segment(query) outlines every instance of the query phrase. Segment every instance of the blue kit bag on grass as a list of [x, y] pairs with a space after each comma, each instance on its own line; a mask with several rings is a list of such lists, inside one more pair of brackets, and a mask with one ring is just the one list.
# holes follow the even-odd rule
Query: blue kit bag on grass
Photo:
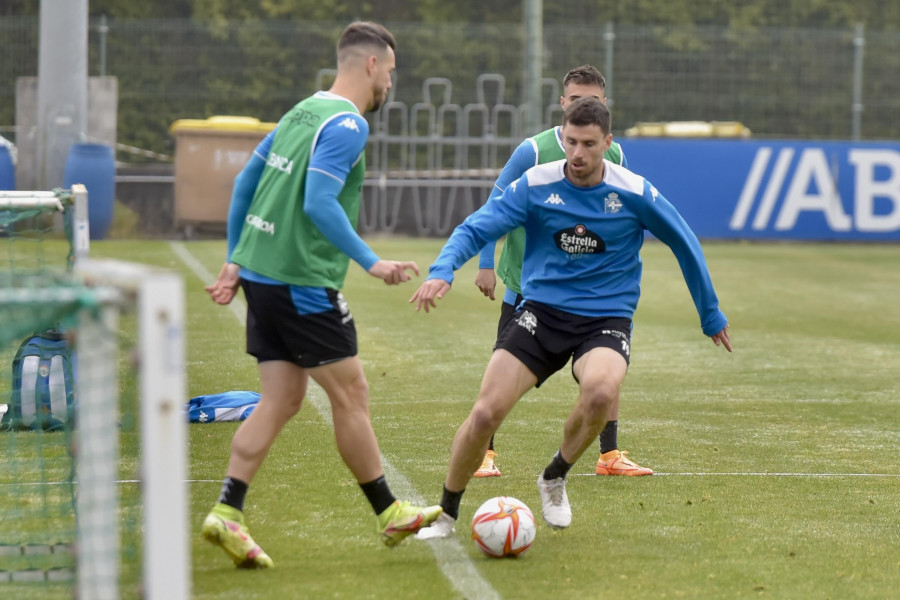
[[75, 403], [74, 357], [67, 339], [61, 331], [51, 330], [35, 334], [21, 344], [12, 362], [13, 384], [7, 412], [3, 416], [0, 428], [10, 430], [62, 430], [73, 420]]
[[202, 423], [232, 421], [242, 421], [250, 415], [256, 406], [260, 398], [260, 393], [248, 391], [230, 391], [216, 394], [198, 396], [190, 399], [186, 406], [189, 422], [194, 423]]

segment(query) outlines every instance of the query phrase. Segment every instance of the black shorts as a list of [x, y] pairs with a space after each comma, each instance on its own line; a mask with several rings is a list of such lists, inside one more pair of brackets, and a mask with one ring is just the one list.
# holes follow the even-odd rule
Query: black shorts
[[505, 302], [501, 302], [501, 315], [498, 323], [497, 338], [498, 342], [502, 332], [510, 321], [514, 318], [516, 311], [516, 307], [522, 302], [523, 298], [520, 294], [516, 294], [514, 304], [511, 305]]
[[500, 334], [494, 349], [505, 349], [525, 364], [538, 379], [538, 387], [551, 375], [564, 367], [571, 357], [573, 363], [592, 349], [600, 347], [610, 348], [622, 355], [628, 365], [630, 361], [630, 341], [632, 326], [632, 319], [621, 317], [587, 317], [558, 310], [537, 302], [526, 301], [522, 308], [517, 312]]
[[339, 291], [328, 289], [327, 293], [333, 309], [325, 312], [300, 315], [292, 300], [289, 286], [264, 284], [243, 280], [242, 285], [248, 306], [246, 329], [247, 353], [257, 358], [258, 362], [274, 360], [284, 360], [305, 368], [315, 367], [354, 356], [358, 353], [356, 332], [353, 319]]

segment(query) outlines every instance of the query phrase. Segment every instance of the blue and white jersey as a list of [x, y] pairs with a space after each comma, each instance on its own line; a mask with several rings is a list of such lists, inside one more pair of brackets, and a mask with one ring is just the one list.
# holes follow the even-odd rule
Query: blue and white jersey
[[[491, 197], [501, 195], [509, 185], [516, 180], [530, 168], [539, 164], [539, 148], [535, 137], [530, 137], [522, 141], [513, 152], [502, 169], [496, 180], [491, 192]], [[481, 251], [479, 261], [479, 268], [494, 268], [494, 257], [496, 249], [495, 241], [490, 241]], [[607, 158], [614, 156], [613, 160], [618, 160], [621, 166], [628, 167], [627, 160], [621, 145], [614, 141], [611, 150], [606, 153]], [[565, 151], [562, 139], [562, 126], [554, 126], [553, 131], [561, 157], [565, 155]], [[513, 291], [512, 298], [516, 295]]]
[[452, 282], [453, 273], [490, 241], [519, 226], [525, 226], [526, 240], [522, 275], [523, 297], [571, 313], [590, 317], [609, 316], [633, 318], [639, 299], [642, 268], [640, 254], [645, 229], [670, 247], [678, 261], [699, 315], [704, 334], [713, 336], [725, 327], [727, 319], [718, 307], [718, 302], [698, 239], [677, 211], [646, 179], [606, 160], [603, 182], [593, 187], [578, 187], [567, 180], [564, 173], [565, 159], [531, 168], [498, 197], [494, 197], [457, 227], [430, 269], [429, 277]]

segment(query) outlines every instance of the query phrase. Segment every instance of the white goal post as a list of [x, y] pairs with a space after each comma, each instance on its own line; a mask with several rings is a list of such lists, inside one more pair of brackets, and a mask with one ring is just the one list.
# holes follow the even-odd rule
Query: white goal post
[[[7, 284], [0, 286], [0, 317], [10, 329], [5, 343], [24, 334], [31, 324], [17, 324], [16, 319], [41, 321], [46, 307], [76, 307], [78, 317], [70, 331], [78, 363], [76, 372], [77, 410], [73, 436], [76, 496], [75, 507], [75, 567], [73, 592], [79, 600], [118, 600], [123, 594], [120, 578], [122, 529], [120, 502], [121, 486], [135, 483], [120, 480], [120, 366], [123, 359], [136, 362], [136, 392], [130, 396], [139, 415], [130, 415], [139, 423], [138, 477], [140, 489], [140, 595], [147, 600], [189, 600], [191, 559], [188, 517], [187, 446], [184, 279], [178, 274], [146, 265], [89, 258], [88, 193], [82, 185], [73, 185], [71, 190], [0, 192], [0, 214], [38, 209], [67, 214], [72, 269], [63, 277], [36, 284], [37, 278], [18, 278], [12, 273]], [[122, 313], [135, 316], [134, 357], [121, 357], [119, 348], [120, 320]], [[16, 582], [15, 575], [9, 572], [7, 581]]]
[[[181, 277], [173, 273], [124, 262], [86, 259], [76, 263], [76, 274], [92, 285], [110, 286], [121, 294], [132, 294], [137, 303], [141, 439], [140, 466], [144, 513], [143, 534], [144, 558], [142, 579], [144, 596], [147, 600], [188, 600], [190, 593], [190, 563], [187, 510], [186, 423], [183, 401], [186, 397], [184, 284]], [[78, 594], [79, 600], [101, 600], [118, 598], [117, 584], [101, 560], [117, 542], [116, 512], [108, 510], [108, 498], [116, 496], [117, 461], [104, 461], [104, 453], [116, 452], [117, 444], [94, 448], [92, 431], [116, 431], [116, 413], [103, 404], [102, 394], [80, 388], [78, 435]], [[103, 339], [117, 329], [117, 311], [108, 302], [101, 320], [85, 319], [94, 326], [79, 331], [79, 343], [92, 348], [105, 346]], [[116, 356], [106, 356], [98, 367], [107, 371], [104, 377], [116, 377]], [[100, 472], [94, 472], [92, 465], [109, 464]], [[83, 551], [96, 552], [99, 556], [84, 556]]]
[[64, 202], [69, 202], [74, 206], [73, 221], [73, 233], [72, 246], [75, 262], [87, 258], [89, 251], [90, 240], [88, 202], [88, 193], [85, 186], [81, 184], [73, 184], [70, 190], [44, 191], [0, 191], [0, 210], [19, 210], [31, 208], [49, 208], [63, 214], [64, 208]]

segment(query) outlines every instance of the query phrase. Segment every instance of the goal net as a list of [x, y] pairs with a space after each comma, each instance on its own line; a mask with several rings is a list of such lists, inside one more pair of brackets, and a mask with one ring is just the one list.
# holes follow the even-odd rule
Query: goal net
[[74, 185], [71, 190], [37, 191], [0, 191], [0, 235], [3, 263], [0, 267], [0, 283], [8, 287], [11, 278], [25, 279], [36, 274], [46, 276], [63, 272], [70, 272], [78, 259], [87, 257], [89, 249], [88, 201], [86, 188], [82, 185]]
[[[11, 412], [15, 400], [25, 414], [25, 369], [13, 370], [13, 360], [23, 341], [38, 332], [57, 331], [69, 344], [74, 382], [67, 419], [51, 428], [4, 418], [0, 438], [0, 508], [0, 598], [73, 598], [99, 600], [123, 598], [188, 599], [190, 584], [186, 508], [184, 330], [183, 281], [173, 273], [131, 263], [92, 260], [88, 257], [86, 195], [74, 185], [72, 191], [0, 193], [0, 237], [6, 262], [0, 278], [0, 412]], [[43, 364], [35, 370], [38, 383], [27, 397], [41, 409], [40, 381], [53, 381], [52, 367], [42, 372]]]

